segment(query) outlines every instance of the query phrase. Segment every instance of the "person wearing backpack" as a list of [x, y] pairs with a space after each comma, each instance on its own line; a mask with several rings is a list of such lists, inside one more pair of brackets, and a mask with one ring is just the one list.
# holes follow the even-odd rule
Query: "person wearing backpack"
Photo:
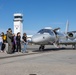
[[6, 36], [5, 45], [5, 52], [9, 51], [8, 50], [8, 45], [7, 38], [7, 34], [8, 30], [5, 35]]

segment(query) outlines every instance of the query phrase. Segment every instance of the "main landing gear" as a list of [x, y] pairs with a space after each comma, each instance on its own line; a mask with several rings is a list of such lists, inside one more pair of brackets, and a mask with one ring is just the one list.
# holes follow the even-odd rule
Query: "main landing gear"
[[75, 49], [76, 49], [76, 44], [72, 45], [72, 48]]
[[44, 45], [40, 45], [39, 50], [42, 51], [44, 50], [45, 46]]

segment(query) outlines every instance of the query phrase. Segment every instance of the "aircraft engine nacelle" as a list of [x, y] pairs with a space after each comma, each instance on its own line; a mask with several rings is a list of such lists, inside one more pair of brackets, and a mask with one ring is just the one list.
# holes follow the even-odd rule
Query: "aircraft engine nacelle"
[[68, 37], [70, 40], [74, 40], [76, 38], [76, 34], [71, 32], [69, 34], [68, 32]]

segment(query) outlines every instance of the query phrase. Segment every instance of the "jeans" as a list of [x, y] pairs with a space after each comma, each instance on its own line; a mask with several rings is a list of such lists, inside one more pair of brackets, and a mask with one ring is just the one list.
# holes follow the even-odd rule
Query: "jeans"
[[25, 53], [26, 52], [27, 44], [26, 43], [22, 43], [23, 48], [22, 46], [22, 52]]

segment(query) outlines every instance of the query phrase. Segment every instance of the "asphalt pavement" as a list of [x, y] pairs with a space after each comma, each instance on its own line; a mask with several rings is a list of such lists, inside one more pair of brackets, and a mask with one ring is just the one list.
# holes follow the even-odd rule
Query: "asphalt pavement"
[[14, 57], [23, 56], [25, 55], [36, 54], [40, 52], [36, 49], [39, 47], [38, 45], [34, 47], [33, 45], [28, 45], [27, 48], [26, 53], [18, 52], [13, 53], [11, 54], [7, 54], [5, 50], [5, 52], [0, 52], [0, 59], [2, 59]]
[[34, 54], [42, 53], [50, 51], [54, 51], [63, 50], [67, 50], [65, 49], [70, 50], [72, 49], [71, 46], [66, 47], [66, 46], [61, 47], [63, 48], [56, 48], [52, 45], [47, 45], [45, 46], [45, 50], [43, 51], [39, 51], [39, 45], [27, 45], [27, 50], [26, 51], [28, 52], [24, 53], [20, 52], [16, 52], [12, 54], [8, 54], [5, 52], [0, 52], [0, 59], [2, 59], [14, 57], [22, 56]]
[[[0, 75], [76, 75], [76, 50], [74, 50], [70, 47], [72, 46], [68, 46], [67, 48], [64, 47], [59, 49], [55, 48], [52, 46], [47, 46], [45, 50], [42, 52], [38, 51], [38, 47], [40, 46], [38, 46], [32, 45], [34, 46], [29, 46], [27, 50], [30, 52], [24, 54], [20, 53], [17, 53], [13, 54], [13, 56], [19, 54], [19, 55], [21, 54], [24, 56], [18, 56], [2, 59], [0, 59]], [[10, 54], [3, 53], [3, 55], [7, 55], [7, 56]], [[30, 54], [29, 56], [29, 53], [33, 53], [35, 54]], [[0, 54], [1, 56], [1, 52]]]

